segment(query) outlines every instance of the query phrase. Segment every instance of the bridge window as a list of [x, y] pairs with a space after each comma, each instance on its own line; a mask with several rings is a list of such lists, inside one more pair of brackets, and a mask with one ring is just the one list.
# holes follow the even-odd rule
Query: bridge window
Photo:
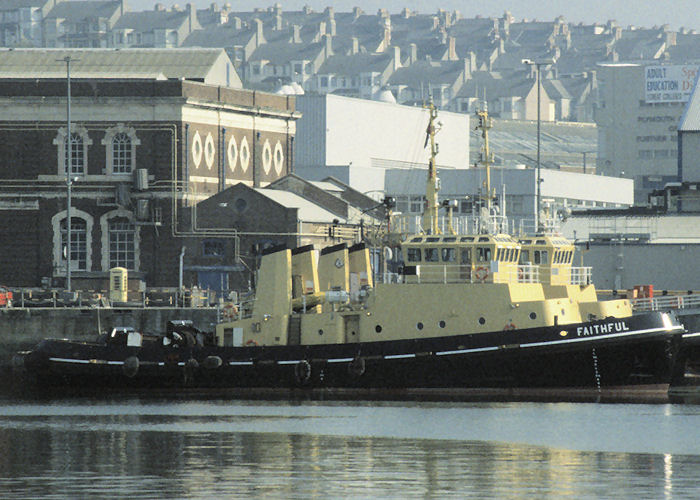
[[468, 249], [462, 249], [461, 254], [461, 263], [463, 264], [467, 264], [471, 263], [471, 248], [466, 248]]
[[547, 264], [548, 262], [548, 251], [546, 250], [535, 250], [534, 253], [534, 263], [537, 264]]
[[425, 251], [424, 257], [426, 262], [438, 262], [439, 260], [439, 256], [438, 249], [436, 248], [426, 248]]
[[477, 261], [480, 262], [486, 262], [491, 260], [492, 251], [491, 248], [485, 247], [477, 247]]
[[529, 250], [521, 250], [520, 255], [520, 263], [523, 264], [524, 264], [530, 261]]
[[408, 262], [420, 262], [421, 260], [421, 254], [420, 249], [416, 248], [408, 248], [407, 251], [407, 258]]
[[441, 251], [442, 261], [445, 262], [455, 262], [456, 260], [456, 250], [453, 248], [442, 248]]

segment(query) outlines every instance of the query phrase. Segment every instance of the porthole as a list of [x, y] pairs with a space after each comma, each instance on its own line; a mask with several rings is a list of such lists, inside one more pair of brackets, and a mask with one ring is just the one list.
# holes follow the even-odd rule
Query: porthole
[[422, 322], [418, 322], [416, 325], [416, 327], [418, 330], [422, 330], [424, 326]]
[[529, 315], [529, 316], [531, 320], [535, 320], [537, 318], [537, 314], [535, 312], [531, 312]]
[[484, 325], [486, 322], [485, 318], [484, 317], [480, 317], [478, 320], [478, 321], [480, 325]]
[[438, 324], [440, 328], [445, 328], [446, 324], [447, 323], [443, 320], [440, 320]]
[[319, 329], [318, 332], [319, 335], [322, 336], [324, 332], [323, 329]]
[[381, 333], [382, 329], [382, 326], [381, 325], [377, 325], [375, 326], [375, 330], [377, 333]]

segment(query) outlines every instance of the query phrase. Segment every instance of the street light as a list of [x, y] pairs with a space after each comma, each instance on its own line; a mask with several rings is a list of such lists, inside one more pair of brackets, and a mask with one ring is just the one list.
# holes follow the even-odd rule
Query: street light
[[551, 65], [555, 63], [554, 59], [533, 60], [529, 59], [522, 59], [521, 63], [536, 67], [537, 81], [537, 164], [536, 168], [537, 172], [536, 203], [535, 225], [538, 233], [542, 232], [542, 227], [540, 219], [541, 191], [541, 135], [540, 131], [541, 127], [541, 66]]
[[71, 61], [77, 61], [77, 59], [72, 59], [69, 54], [59, 61], [66, 62], [67, 92], [67, 125], [66, 140], [65, 161], [67, 196], [66, 223], [66, 282], [65, 286], [67, 291], [71, 291], [71, 246], [72, 242], [71, 215], [71, 189], [73, 181], [78, 179], [72, 179], [71, 122], [71, 92], [70, 65]]

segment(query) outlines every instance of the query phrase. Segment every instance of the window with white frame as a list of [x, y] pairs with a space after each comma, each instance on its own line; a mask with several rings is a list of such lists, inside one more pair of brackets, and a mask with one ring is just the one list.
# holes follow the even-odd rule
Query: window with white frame
[[66, 268], [67, 258], [70, 253], [71, 269], [81, 271], [92, 269], [92, 258], [91, 254], [92, 244], [91, 239], [93, 220], [89, 214], [73, 207], [71, 211], [71, 248], [69, 253], [67, 246], [67, 222], [66, 211], [59, 212], [52, 217], [53, 239], [53, 260], [55, 272], [63, 272]]
[[[71, 216], [71, 223], [70, 254], [71, 268], [74, 270], [87, 270], [87, 222], [81, 218]], [[68, 248], [67, 219], [65, 218], [60, 222], [61, 238], [61, 265], [66, 266], [66, 258], [69, 253]]]
[[119, 217], [109, 220], [109, 268], [119, 267], [123, 267], [127, 269], [135, 269], [136, 258], [136, 249], [135, 226], [128, 219]]
[[66, 127], [59, 129], [58, 133], [53, 142], [57, 147], [57, 171], [59, 175], [64, 176], [69, 172], [71, 176], [81, 176], [87, 174], [87, 169], [88, 147], [93, 144], [89, 137], [88, 132], [85, 128], [77, 125], [71, 127], [70, 141], [67, 148]]
[[121, 123], [116, 126], [106, 130], [102, 143], [105, 147], [106, 157], [106, 175], [114, 175], [130, 174], [136, 169], [136, 146], [140, 145], [140, 141], [136, 135], [136, 130], [132, 127], [127, 127]]

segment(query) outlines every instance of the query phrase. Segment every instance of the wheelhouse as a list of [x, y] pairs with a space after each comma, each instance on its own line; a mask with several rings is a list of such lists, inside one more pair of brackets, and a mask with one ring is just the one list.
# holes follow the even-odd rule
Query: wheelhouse
[[582, 284], [582, 280], [589, 281], [591, 277], [579, 276], [579, 268], [572, 269], [572, 265], [575, 248], [573, 244], [563, 237], [551, 236], [538, 236], [530, 238], [520, 239], [521, 251], [519, 261], [523, 274], [537, 276], [539, 281], [553, 285]]
[[408, 282], [459, 281], [486, 282], [509, 282], [517, 273], [520, 244], [508, 234], [483, 234], [466, 236], [458, 235], [418, 235], [410, 238], [401, 245], [404, 259], [404, 272]]

